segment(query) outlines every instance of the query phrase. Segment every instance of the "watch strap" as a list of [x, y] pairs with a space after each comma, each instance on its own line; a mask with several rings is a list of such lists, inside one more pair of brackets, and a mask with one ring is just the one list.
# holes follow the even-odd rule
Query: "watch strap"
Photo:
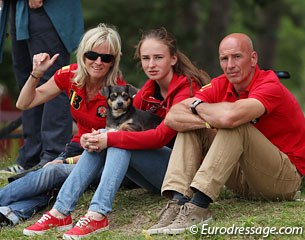
[[197, 105], [201, 104], [202, 102], [203, 104], [203, 101], [199, 99], [196, 99], [191, 105], [190, 107], [193, 114], [199, 115], [198, 114], [198, 113], [196, 109]]

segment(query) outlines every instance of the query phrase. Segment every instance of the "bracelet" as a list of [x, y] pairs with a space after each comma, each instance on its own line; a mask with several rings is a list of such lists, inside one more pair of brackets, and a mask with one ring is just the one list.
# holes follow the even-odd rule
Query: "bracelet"
[[35, 79], [39, 80], [40, 78], [31, 73], [30, 76], [34, 78]]
[[71, 157], [67, 158], [66, 157], [65, 162], [68, 164], [74, 164], [74, 159]]

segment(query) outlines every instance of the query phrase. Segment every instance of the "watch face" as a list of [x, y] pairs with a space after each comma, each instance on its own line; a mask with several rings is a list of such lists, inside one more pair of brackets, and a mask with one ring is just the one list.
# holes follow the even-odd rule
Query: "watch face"
[[194, 101], [191, 105], [192, 107], [196, 107], [198, 104], [202, 102], [202, 101], [197, 99], [197, 100]]

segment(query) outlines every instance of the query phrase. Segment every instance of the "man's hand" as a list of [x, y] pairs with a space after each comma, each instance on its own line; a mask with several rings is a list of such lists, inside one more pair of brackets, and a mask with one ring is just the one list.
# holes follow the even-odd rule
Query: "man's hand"
[[167, 114], [165, 120], [165, 125], [166, 125], [177, 131], [181, 132], [186, 131], [203, 128], [205, 127], [205, 122], [200, 116], [193, 114], [190, 108], [191, 103], [197, 98], [189, 98], [173, 106]]

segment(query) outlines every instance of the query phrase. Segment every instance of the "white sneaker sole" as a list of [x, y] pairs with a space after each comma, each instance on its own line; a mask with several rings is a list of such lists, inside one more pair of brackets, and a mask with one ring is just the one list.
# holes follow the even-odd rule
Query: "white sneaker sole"
[[161, 227], [163, 228], [152, 229], [144, 230], [144, 232], [150, 235], [158, 234], [162, 234], [164, 229], [167, 227]]
[[23, 234], [28, 236], [43, 235], [48, 231], [52, 229], [54, 229], [58, 231], [67, 231], [71, 229], [72, 227], [72, 222], [71, 224], [63, 226], [61, 226], [49, 229], [48, 230], [36, 231], [25, 229], [23, 230]]
[[109, 229], [109, 226], [107, 226], [101, 229], [99, 229], [93, 232], [89, 233], [85, 235], [71, 235], [65, 234], [63, 235], [63, 239], [68, 240], [74, 240], [84, 238], [89, 236], [90, 235], [105, 231]]
[[[174, 235], [180, 234], [188, 230], [189, 230], [190, 226], [189, 227], [183, 228], [172, 229], [164, 228], [162, 232], [163, 234]], [[213, 218], [211, 217], [207, 219], [206, 220], [201, 222], [197, 224], [193, 224], [195, 225], [199, 227], [200, 227], [205, 223], [209, 223]]]

